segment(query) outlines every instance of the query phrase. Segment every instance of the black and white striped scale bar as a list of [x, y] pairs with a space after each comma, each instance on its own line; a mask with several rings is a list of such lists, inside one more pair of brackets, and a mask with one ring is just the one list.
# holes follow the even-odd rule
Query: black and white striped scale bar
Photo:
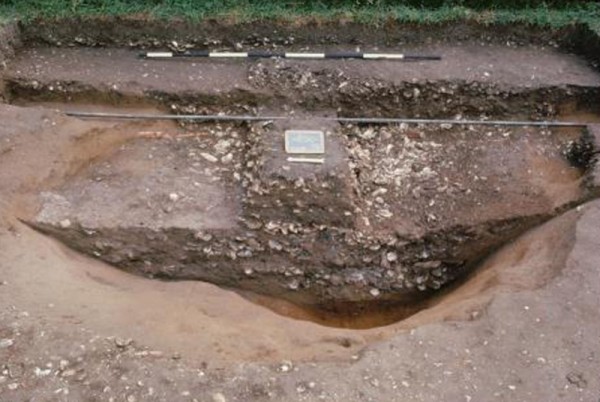
[[376, 60], [420, 61], [430, 61], [441, 60], [441, 56], [429, 55], [413, 55], [398, 53], [375, 53], [353, 52], [325, 52], [321, 53], [311, 52], [280, 52], [262, 51], [258, 50], [245, 52], [213, 52], [206, 50], [192, 50], [181, 52], [145, 52], [140, 54], [140, 58], [157, 59], [186, 58], [273, 58], [300, 59], [353, 59]]

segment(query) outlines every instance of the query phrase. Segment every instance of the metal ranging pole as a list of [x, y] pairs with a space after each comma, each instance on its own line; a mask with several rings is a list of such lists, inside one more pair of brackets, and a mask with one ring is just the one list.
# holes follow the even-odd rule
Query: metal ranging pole
[[415, 55], [399, 53], [375, 53], [353, 52], [283, 52], [254, 50], [246, 52], [213, 52], [206, 50], [191, 50], [182, 52], [144, 52], [139, 54], [140, 58], [153, 59], [195, 58], [247, 58], [251, 59], [264, 58], [308, 59], [351, 59], [374, 60], [420, 61], [434, 61], [441, 60], [443, 57], [436, 55]]
[[[525, 126], [548, 127], [586, 127], [592, 123], [567, 121], [526, 121], [504, 120], [469, 120], [435, 119], [394, 118], [378, 117], [329, 117], [320, 119], [345, 123], [368, 124], [415, 124], [438, 125], [446, 124], [455, 125], [503, 126]], [[263, 116], [241, 115], [201, 115], [137, 114], [106, 113], [68, 111], [64, 114], [73, 117], [83, 118], [106, 119], [147, 120], [173, 120], [207, 122], [214, 121], [255, 121], [288, 120], [293, 119], [293, 116]]]

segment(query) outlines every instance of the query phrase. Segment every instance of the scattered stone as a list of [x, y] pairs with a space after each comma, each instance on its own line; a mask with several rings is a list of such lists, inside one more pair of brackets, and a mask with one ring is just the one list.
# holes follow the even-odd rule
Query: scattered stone
[[372, 289], [371, 288], [369, 292], [373, 297], [377, 297], [380, 296], [380, 291], [378, 289], [374, 288], [373, 288]]
[[211, 154], [204, 152], [200, 153], [200, 155], [206, 160], [212, 163], [214, 163], [218, 161], [218, 158]]
[[40, 369], [39, 367], [35, 367], [34, 372], [34, 374], [38, 377], [44, 377], [50, 374], [51, 373], [51, 369], [50, 368], [44, 369]]
[[398, 256], [396, 252], [390, 252], [386, 253], [386, 258], [389, 263], [394, 262], [398, 260]]
[[428, 270], [431, 269], [435, 269], [441, 266], [442, 262], [435, 260], [437, 261], [433, 261], [419, 262], [414, 264], [415, 268]]
[[59, 222], [60, 227], [64, 229], [69, 228], [71, 225], [71, 221], [68, 219], [64, 219]]
[[373, 197], [377, 197], [381, 195], [386, 194], [388, 191], [388, 189], [384, 187], [381, 187], [373, 191], [372, 195]]
[[273, 250], [280, 251], [283, 249], [283, 246], [278, 242], [274, 240], [269, 240], [268, 244], [269, 248]]
[[391, 218], [393, 215], [394, 214], [390, 211], [386, 209], [383, 209], [378, 211], [378, 215], [383, 218]]
[[566, 377], [569, 383], [573, 384], [574, 385], [581, 389], [586, 388], [587, 386], [587, 381], [584, 377], [583, 373], [577, 372], [571, 371], [573, 372], [568, 373]]
[[377, 136], [377, 132], [372, 128], [368, 128], [368, 129], [359, 133], [359, 136], [360, 138], [369, 140], [374, 138]]
[[252, 230], [257, 230], [261, 228], [263, 223], [256, 219], [248, 218], [250, 219], [246, 219], [244, 222], [247, 227]]
[[212, 396], [212, 398], [213, 402], [227, 402], [227, 400], [223, 394], [221, 393], [214, 393]]
[[115, 338], [115, 343], [117, 347], [121, 348], [125, 348], [130, 345], [132, 344], [133, 340], [130, 338], [125, 339], [119, 338]]
[[169, 195], [169, 199], [173, 202], [177, 202], [179, 200], [180, 196], [176, 193], [170, 193]]
[[230, 148], [232, 144], [231, 140], [228, 140], [220, 139], [214, 147], [218, 154], [225, 154]]
[[291, 371], [293, 367], [293, 366], [291, 362], [284, 362], [280, 365], [279, 370], [281, 372], [286, 373]]
[[12, 339], [0, 339], [0, 349], [5, 348], [11, 347], [14, 344], [14, 340]]
[[211, 241], [213, 238], [213, 236], [211, 234], [200, 231], [195, 233], [195, 238], [202, 241], [207, 242]]
[[225, 164], [230, 163], [233, 159], [233, 154], [231, 153], [229, 153], [227, 154], [221, 158], [221, 162]]

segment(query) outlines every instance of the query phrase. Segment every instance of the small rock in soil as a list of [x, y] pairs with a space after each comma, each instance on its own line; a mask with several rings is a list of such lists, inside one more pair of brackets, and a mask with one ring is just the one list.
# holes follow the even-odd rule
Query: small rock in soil
[[397, 261], [398, 257], [397, 253], [393, 252], [388, 252], [386, 255], [386, 257], [389, 262], [393, 262]]
[[131, 338], [126, 339], [116, 338], [115, 341], [116, 346], [120, 348], [124, 348], [128, 346], [133, 342]]
[[199, 154], [206, 160], [210, 162], [214, 163], [218, 161], [218, 158], [212, 155], [213, 154], [205, 153], [204, 152]]
[[566, 377], [569, 383], [576, 385], [579, 388], [585, 388], [587, 385], [587, 381], [584, 377], [582, 373], [578, 372], [569, 372]]
[[213, 402], [227, 402], [227, 400], [223, 394], [221, 393], [216, 393], [212, 395], [212, 398]]
[[14, 340], [12, 339], [0, 339], [0, 348], [7, 348], [13, 345], [14, 344]]

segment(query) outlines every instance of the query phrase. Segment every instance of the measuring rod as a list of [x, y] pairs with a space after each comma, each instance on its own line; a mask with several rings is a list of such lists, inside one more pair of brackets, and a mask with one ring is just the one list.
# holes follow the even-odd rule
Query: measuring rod
[[375, 60], [419, 61], [430, 61], [441, 60], [442, 56], [430, 55], [415, 55], [399, 53], [377, 53], [355, 52], [283, 52], [254, 50], [246, 52], [213, 52], [206, 50], [191, 50], [182, 52], [144, 52], [139, 55], [141, 58], [156, 59], [191, 58], [248, 58], [252, 59], [261, 58], [311, 59], [352, 59]]
[[[526, 121], [504, 120], [469, 120], [435, 119], [396, 118], [376, 117], [327, 117], [323, 118], [319, 117], [320, 120], [336, 121], [342, 123], [379, 124], [417, 124], [440, 125], [444, 124], [455, 125], [505, 126], [526, 126], [549, 127], [585, 127], [593, 123], [569, 121]], [[108, 119], [149, 120], [171, 120], [194, 121], [255, 121], [290, 120], [295, 118], [292, 116], [264, 116], [242, 115], [186, 115], [152, 114], [103, 113], [72, 111], [68, 111], [64, 113], [69, 116], [83, 118]]]

